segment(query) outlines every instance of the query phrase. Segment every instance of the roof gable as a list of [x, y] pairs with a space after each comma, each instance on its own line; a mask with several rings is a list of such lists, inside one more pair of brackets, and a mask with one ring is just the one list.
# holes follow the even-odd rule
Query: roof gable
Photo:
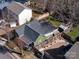
[[26, 7], [22, 4], [18, 2], [12, 2], [7, 8], [11, 11], [17, 15], [21, 13]]
[[27, 36], [28, 36], [28, 38], [32, 40], [34, 43], [39, 36], [39, 33], [38, 33], [26, 25], [25, 28], [24, 34]]

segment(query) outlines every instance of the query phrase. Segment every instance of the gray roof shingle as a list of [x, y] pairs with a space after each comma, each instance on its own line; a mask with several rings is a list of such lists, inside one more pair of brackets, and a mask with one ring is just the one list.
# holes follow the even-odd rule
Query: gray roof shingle
[[24, 9], [31, 9], [18, 2], [13, 2], [11, 3], [10, 4], [7, 8], [11, 11], [17, 15], [21, 13]]
[[40, 34], [40, 35], [44, 35], [53, 31], [55, 28], [47, 22], [45, 22], [41, 23], [37, 21], [33, 21], [27, 25], [29, 27], [33, 30]]
[[45, 23], [41, 23], [37, 21], [32, 21], [31, 23], [27, 24], [24, 25], [17, 29], [16, 28], [16, 32], [20, 35], [22, 35], [23, 33], [24, 37], [24, 38], [25, 43], [27, 39], [31, 41], [32, 43], [32, 41], [35, 42], [37, 38], [41, 35], [44, 35], [48, 33], [53, 32], [53, 30], [56, 28], [54, 27], [47, 22]]
[[71, 48], [65, 55], [66, 59], [79, 59], [79, 42], [76, 42]]

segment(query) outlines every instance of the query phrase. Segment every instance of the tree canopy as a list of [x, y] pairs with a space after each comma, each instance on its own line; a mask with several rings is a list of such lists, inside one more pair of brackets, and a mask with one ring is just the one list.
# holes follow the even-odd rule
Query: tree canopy
[[75, 25], [79, 24], [79, 0], [53, 0], [54, 5], [53, 3], [54, 6], [53, 7], [53, 11], [57, 14], [58, 14], [58, 19], [67, 20], [67, 21], [73, 23], [71, 24]]

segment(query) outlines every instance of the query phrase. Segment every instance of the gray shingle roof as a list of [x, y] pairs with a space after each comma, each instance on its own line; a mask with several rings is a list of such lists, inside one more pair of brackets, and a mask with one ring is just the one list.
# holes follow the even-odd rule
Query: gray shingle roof
[[23, 34], [24, 34], [25, 26], [25, 24], [21, 26], [15, 29], [15, 30], [18, 34], [19, 36]]
[[18, 2], [13, 2], [11, 3], [10, 4], [7, 8], [11, 11], [17, 15], [21, 13], [24, 9], [31, 9]]
[[19, 38], [27, 45], [31, 44], [33, 41], [29, 39], [26, 35], [23, 35]]
[[65, 55], [66, 59], [79, 59], [79, 42], [76, 42], [71, 48]]
[[44, 35], [53, 31], [55, 28], [47, 22], [45, 22], [41, 23], [37, 21], [33, 21], [27, 25], [29, 27], [33, 30], [40, 34], [40, 35]]
[[51, 32], [55, 29], [53, 26], [48, 23], [40, 23], [37, 21], [32, 21], [31, 23], [27, 24], [26, 24], [22, 26], [17, 29], [16, 28], [16, 32], [20, 35], [22, 35], [23, 33], [25, 42], [27, 39], [28, 38], [29, 38], [28, 41], [29, 39], [32, 43], [32, 41], [35, 42], [37, 38], [41, 35], [44, 35]]
[[[25, 24], [15, 29], [15, 30], [19, 36], [21, 36], [21, 38], [24, 38], [22, 39], [25, 43], [29, 44], [29, 43], [31, 43], [32, 41], [36, 41], [36, 39], [38, 37], [39, 34], [31, 29], [31, 28], [29, 28], [28, 26], [26, 26], [26, 24]], [[22, 35], [22, 36], [21, 35]]]
[[12, 57], [11, 57], [9, 52], [4, 48], [0, 48], [0, 59], [12, 59]]
[[28, 36], [28, 38], [32, 40], [34, 42], [35, 42], [39, 35], [39, 33], [38, 33], [26, 25], [25, 27], [24, 34], [24, 35]]

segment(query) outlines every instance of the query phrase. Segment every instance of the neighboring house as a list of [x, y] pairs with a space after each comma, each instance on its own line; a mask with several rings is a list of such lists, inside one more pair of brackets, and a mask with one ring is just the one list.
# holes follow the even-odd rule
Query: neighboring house
[[38, 44], [42, 42], [52, 35], [53, 35], [53, 31], [55, 30], [55, 27], [54, 27], [50, 24], [47, 22], [43, 22], [33, 21], [28, 24], [26, 24], [16, 29], [16, 31], [21, 38], [24, 38], [20, 40], [24, 41], [26, 44], [29, 44], [33, 42], [37, 45]]
[[[2, 37], [8, 40], [11, 40], [9, 39], [13, 40], [15, 38], [18, 36], [16, 32], [15, 34], [15, 30], [12, 28], [6, 27], [2, 26], [4, 27], [0, 27], [0, 37]], [[16, 36], [16, 37], [15, 37], [15, 36]]]
[[21, 25], [25, 23], [30, 21], [32, 16], [32, 9], [29, 8], [24, 6], [24, 5], [18, 2], [12, 2], [7, 8], [7, 10], [8, 12], [6, 21], [10, 23], [11, 27], [15, 27], [17, 25]]
[[71, 48], [65, 55], [66, 59], [79, 59], [79, 42], [76, 42]]
[[15, 59], [15, 57], [14, 57], [8, 52], [6, 48], [2, 47], [0, 47], [0, 59]]
[[36, 32], [40, 35], [42, 35], [47, 36], [47, 37], [51, 35], [51, 34], [55, 29], [55, 27], [50, 24], [50, 23], [46, 21], [47, 22], [43, 21], [32, 21], [32, 22], [26, 25], [25, 30], [26, 32], [28, 26], [29, 28], [30, 29]]

